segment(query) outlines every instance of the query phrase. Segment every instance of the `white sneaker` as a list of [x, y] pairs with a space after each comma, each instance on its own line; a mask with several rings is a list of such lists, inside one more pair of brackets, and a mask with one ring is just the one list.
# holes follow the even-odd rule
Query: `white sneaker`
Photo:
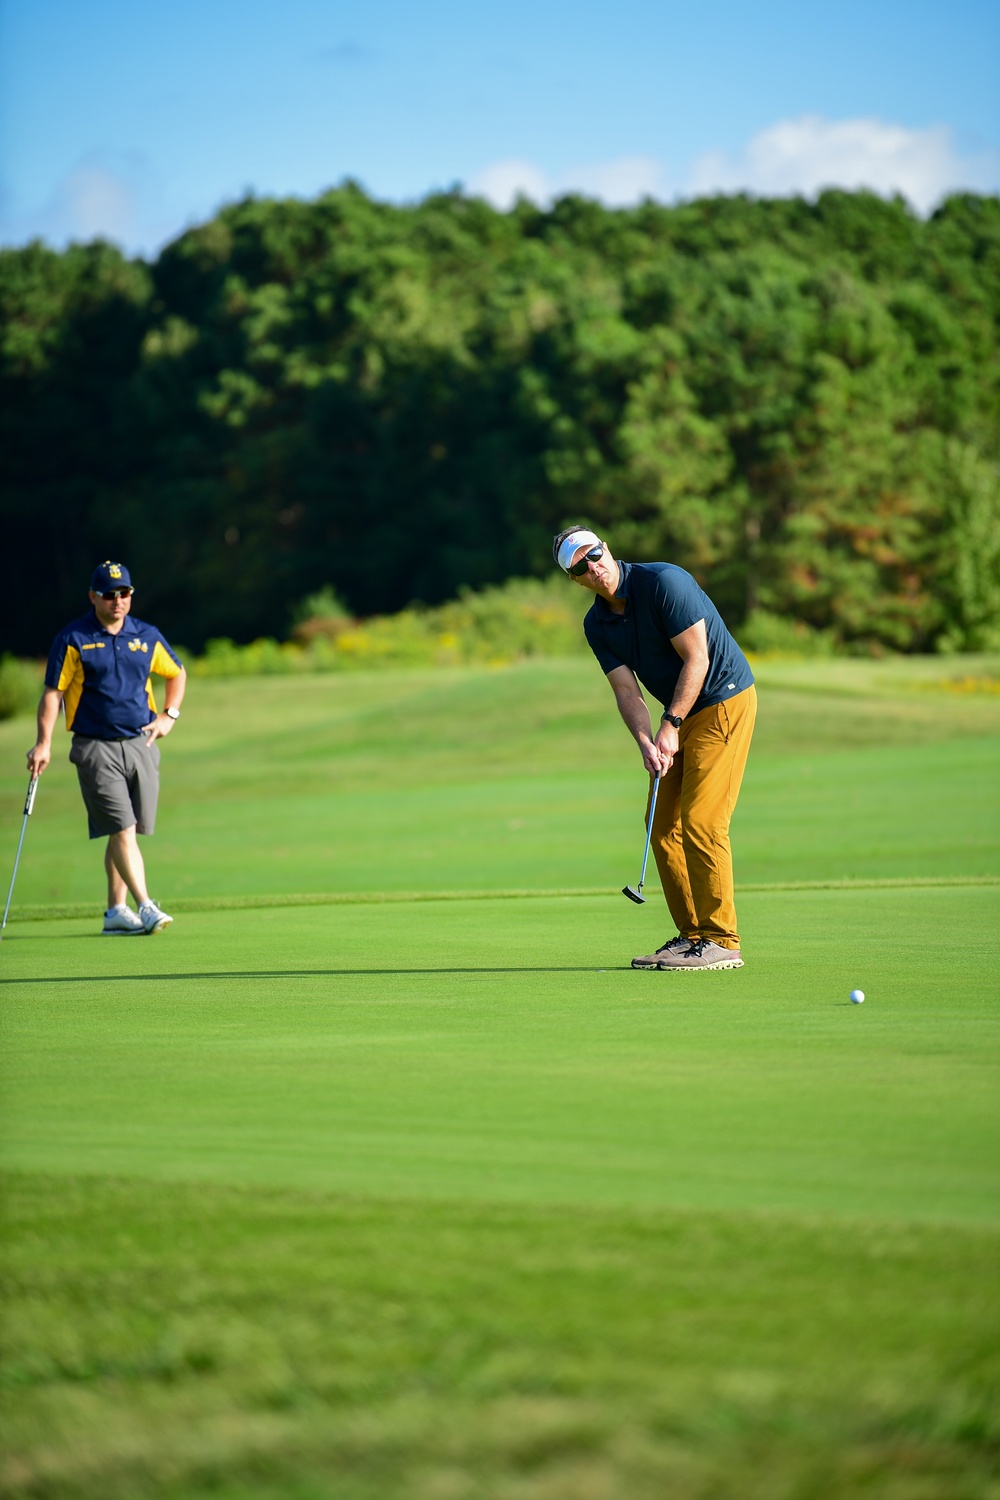
[[103, 935], [136, 935], [141, 934], [146, 930], [141, 919], [125, 905], [120, 905], [107, 910], [104, 915]]
[[162, 911], [154, 901], [150, 900], [141, 905], [139, 909], [139, 917], [141, 921], [141, 925], [145, 933], [151, 935], [159, 932], [172, 922], [173, 918]]

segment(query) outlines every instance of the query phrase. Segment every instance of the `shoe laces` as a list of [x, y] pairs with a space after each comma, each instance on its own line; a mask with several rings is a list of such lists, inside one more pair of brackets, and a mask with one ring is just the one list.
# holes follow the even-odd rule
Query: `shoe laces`
[[668, 952], [673, 950], [684, 943], [688, 943], [691, 941], [679, 934], [667, 941], [657, 949], [657, 952]]
[[707, 940], [701, 939], [696, 941], [692, 941], [691, 945], [686, 956], [692, 956], [699, 957], [703, 955]]

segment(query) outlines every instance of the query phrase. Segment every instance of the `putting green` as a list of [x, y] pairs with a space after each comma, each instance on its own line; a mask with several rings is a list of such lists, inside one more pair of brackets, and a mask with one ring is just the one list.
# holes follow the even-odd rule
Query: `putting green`
[[[742, 898], [750, 963], [741, 971], [695, 974], [635, 973], [622, 960], [661, 941], [662, 917], [613, 898], [400, 904], [188, 914], [161, 938], [104, 940], [79, 923], [27, 924], [5, 944], [7, 1000], [3, 1132], [5, 1160], [18, 1168], [186, 1177], [382, 1194], [506, 1201], [701, 1207], [995, 1220], [1000, 1204], [996, 1135], [1000, 1119], [991, 987], [1000, 888], [751, 893]], [[860, 983], [869, 996], [862, 1008], [849, 1004], [849, 991]], [[963, 941], [942, 944], [941, 933], [961, 930]]]

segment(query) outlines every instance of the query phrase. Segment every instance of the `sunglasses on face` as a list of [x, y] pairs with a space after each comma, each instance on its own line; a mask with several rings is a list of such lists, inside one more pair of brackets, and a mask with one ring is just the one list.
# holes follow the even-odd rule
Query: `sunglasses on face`
[[119, 598], [130, 598], [135, 590], [130, 586], [110, 590], [100, 593], [98, 597], [107, 602], [112, 602]]
[[589, 551], [576, 563], [571, 566], [568, 570], [569, 575], [573, 577], [579, 577], [587, 572], [590, 562], [599, 560], [604, 554], [605, 549], [603, 543], [599, 543]]

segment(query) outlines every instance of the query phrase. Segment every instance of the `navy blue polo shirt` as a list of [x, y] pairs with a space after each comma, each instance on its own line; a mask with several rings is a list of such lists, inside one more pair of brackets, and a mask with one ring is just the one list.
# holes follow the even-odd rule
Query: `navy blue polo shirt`
[[687, 571], [669, 563], [620, 564], [621, 576], [616, 598], [625, 600], [625, 612], [618, 616], [599, 595], [583, 620], [587, 639], [605, 674], [622, 665], [631, 668], [646, 689], [668, 709], [684, 662], [670, 641], [698, 621], [705, 620], [709, 660], [708, 671], [700, 694], [687, 717], [708, 706], [727, 700], [751, 686], [754, 680], [748, 661], [727, 628], [712, 601]]
[[182, 669], [181, 663], [159, 631], [129, 614], [116, 635], [105, 631], [93, 610], [69, 625], [55, 638], [47, 666], [45, 686], [63, 692], [67, 728], [87, 738], [110, 740], [135, 737], [157, 716], [150, 678], [154, 673], [165, 678], [177, 677]]

